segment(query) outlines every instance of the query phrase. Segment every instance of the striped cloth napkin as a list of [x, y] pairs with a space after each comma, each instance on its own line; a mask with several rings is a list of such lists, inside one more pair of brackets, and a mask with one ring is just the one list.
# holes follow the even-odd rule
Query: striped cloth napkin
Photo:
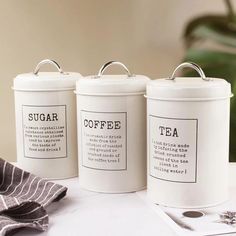
[[48, 215], [45, 209], [51, 202], [59, 200], [65, 196], [67, 191], [67, 188], [60, 185], [35, 176], [34, 175], [20, 169], [0, 158], [0, 235], [6, 235], [6, 233], [12, 232], [19, 228], [26, 227], [30, 227], [42, 231], [46, 230], [49, 222]]

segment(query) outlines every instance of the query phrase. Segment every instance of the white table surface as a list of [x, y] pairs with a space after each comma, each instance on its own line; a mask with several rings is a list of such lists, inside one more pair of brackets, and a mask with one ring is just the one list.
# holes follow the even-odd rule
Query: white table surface
[[[31, 236], [35, 235], [46, 236], [176, 236], [177, 234], [173, 232], [171, 228], [160, 218], [152, 204], [146, 197], [146, 191], [126, 194], [104, 194], [92, 192], [84, 190], [80, 187], [78, 178], [71, 179], [54, 181], [68, 187], [68, 192], [66, 197], [60, 201], [51, 205], [47, 208], [50, 219], [49, 229], [45, 232], [40, 232], [28, 229], [24, 229], [13, 235], [16, 236]], [[233, 188], [233, 196], [236, 192], [236, 162], [230, 166], [231, 191]], [[229, 234], [226, 236], [236, 236], [236, 234]]]
[[117, 194], [104, 194], [87, 191], [80, 188], [78, 178], [59, 181], [55, 181], [68, 187], [68, 192], [66, 197], [62, 200], [49, 206], [48, 211], [50, 219], [50, 222], [48, 231], [41, 233], [34, 230], [24, 229], [14, 235], [18, 236], [38, 235], [43, 236], [117, 236], [124, 236], [128, 235], [137, 236], [174, 236], [176, 235], [160, 218], [157, 213], [150, 208], [140, 195], [145, 196], [145, 190], [141, 193]]

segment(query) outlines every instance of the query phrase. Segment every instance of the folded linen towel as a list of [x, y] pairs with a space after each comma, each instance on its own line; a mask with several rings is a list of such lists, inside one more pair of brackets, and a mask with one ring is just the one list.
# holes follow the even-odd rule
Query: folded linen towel
[[2, 236], [11, 231], [24, 227], [28, 227], [43, 231], [47, 229], [48, 225], [48, 215], [45, 209], [51, 202], [59, 200], [65, 196], [67, 191], [66, 187], [60, 185], [41, 178], [22, 170], [0, 158], [0, 235]]

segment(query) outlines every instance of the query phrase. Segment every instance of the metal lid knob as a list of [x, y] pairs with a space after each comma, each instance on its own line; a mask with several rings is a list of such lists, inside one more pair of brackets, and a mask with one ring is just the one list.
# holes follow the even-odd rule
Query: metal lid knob
[[97, 76], [96, 77], [98, 78], [102, 76], [105, 70], [109, 67], [113, 65], [118, 65], [122, 67], [126, 72], [128, 76], [128, 77], [132, 77], [133, 76], [129, 70], [123, 63], [116, 61], [110, 61], [106, 63], [100, 68], [100, 69]]
[[195, 63], [191, 62], [185, 62], [176, 67], [170, 78], [167, 79], [172, 80], [176, 79], [175, 78], [176, 72], [180, 69], [187, 68], [191, 68], [198, 72], [198, 73], [203, 80], [206, 81], [210, 81], [210, 79], [206, 77], [203, 71], [200, 66]]
[[64, 74], [64, 73], [60, 66], [56, 61], [49, 59], [45, 59], [41, 61], [37, 64], [37, 65], [33, 73], [36, 75], [38, 75], [39, 72], [42, 66], [46, 64], [50, 64], [56, 67], [58, 71], [62, 74]]

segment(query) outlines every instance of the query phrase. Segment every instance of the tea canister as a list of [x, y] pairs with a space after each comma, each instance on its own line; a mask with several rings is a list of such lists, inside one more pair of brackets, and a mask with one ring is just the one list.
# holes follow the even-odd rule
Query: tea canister
[[[76, 82], [82, 76], [78, 73], [63, 72], [57, 62], [47, 59], [40, 62], [33, 73], [20, 74], [14, 80], [14, 84], [13, 88], [15, 97], [16, 136], [17, 146], [17, 162], [19, 166], [35, 174], [44, 178], [48, 178], [57, 179], [73, 177], [78, 175], [77, 156], [76, 109], [76, 98], [74, 93]], [[43, 64], [51, 64], [57, 68], [58, 72], [38, 72]]]
[[[228, 159], [229, 137], [229, 125], [231, 86], [229, 83], [222, 79], [214, 78], [207, 78], [201, 68], [197, 64], [185, 62], [177, 67], [170, 78], [154, 80], [148, 83], [147, 88], [148, 150], [148, 180], [147, 187], [149, 196], [155, 203], [171, 207], [191, 208], [206, 207], [215, 205], [226, 201], [228, 197]], [[199, 73], [200, 77], [189, 78], [175, 77], [177, 70], [187, 67], [195, 69]]]
[[[89, 76], [77, 81], [77, 108], [79, 143], [79, 161], [80, 183], [83, 188], [90, 190], [99, 192], [114, 193], [130, 192], [140, 190], [146, 188], [146, 102], [144, 96], [146, 88], [146, 84], [149, 79], [141, 75], [132, 75], [123, 63], [112, 61], [103, 65], [97, 76]], [[103, 75], [103, 73], [108, 67], [114, 65], [118, 65], [124, 68], [128, 75]]]

